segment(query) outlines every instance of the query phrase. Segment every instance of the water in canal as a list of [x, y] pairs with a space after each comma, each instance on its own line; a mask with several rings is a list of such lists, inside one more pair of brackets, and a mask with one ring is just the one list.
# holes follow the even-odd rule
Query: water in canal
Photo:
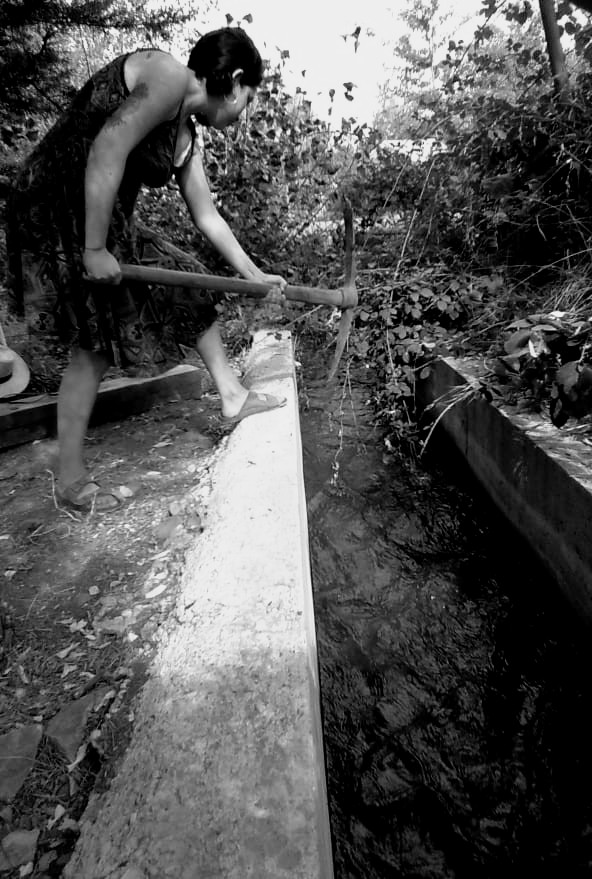
[[301, 379], [301, 419], [323, 706], [323, 715], [336, 879], [512, 879], [528, 875], [543, 879], [578, 879], [592, 876], [592, 638], [523, 545], [465, 478], [459, 460], [413, 470], [389, 452], [371, 424], [363, 375], [326, 387], [323, 357], [308, 352], [300, 358], [308, 364]]

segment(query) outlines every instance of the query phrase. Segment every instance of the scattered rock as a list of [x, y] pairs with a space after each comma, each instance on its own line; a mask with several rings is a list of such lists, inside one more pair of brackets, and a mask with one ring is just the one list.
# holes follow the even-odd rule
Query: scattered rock
[[196, 429], [191, 428], [185, 432], [184, 438], [191, 441], [197, 449], [203, 449], [205, 450], [213, 448], [213, 440]]
[[37, 841], [40, 832], [38, 828], [31, 830], [16, 830], [10, 833], [1, 840], [0, 849], [0, 871], [4, 872], [13, 870], [18, 867], [32, 862], [35, 856]]
[[51, 865], [57, 858], [57, 853], [54, 851], [48, 851], [41, 856], [37, 864], [37, 868], [39, 872], [43, 872], [48, 870]]
[[192, 544], [193, 539], [190, 533], [182, 526], [178, 526], [172, 533], [166, 542], [166, 544], [175, 550], [182, 550]]
[[203, 531], [203, 525], [202, 520], [198, 513], [192, 512], [187, 516], [186, 527], [189, 531]]
[[99, 620], [95, 620], [94, 624], [93, 624], [95, 631], [105, 633], [103, 634], [123, 635], [131, 625], [132, 620], [119, 615], [119, 616]]
[[156, 526], [154, 530], [155, 537], [159, 540], [163, 541], [169, 539], [177, 528], [182, 527], [182, 520], [180, 515], [170, 515]]
[[179, 518], [183, 515], [184, 505], [180, 501], [174, 500], [169, 504], [168, 511], [169, 516], [175, 518]]
[[20, 789], [33, 765], [35, 757], [42, 733], [42, 727], [38, 724], [34, 724], [15, 729], [0, 737], [0, 799], [7, 801], [12, 799]]
[[84, 734], [86, 723], [90, 713], [98, 708], [109, 691], [110, 687], [102, 686], [65, 706], [50, 721], [47, 728], [47, 736], [58, 745], [70, 762], [74, 761]]
[[148, 620], [141, 628], [140, 633], [141, 638], [145, 641], [151, 641], [154, 637], [159, 627], [159, 625], [156, 621], [152, 620]]

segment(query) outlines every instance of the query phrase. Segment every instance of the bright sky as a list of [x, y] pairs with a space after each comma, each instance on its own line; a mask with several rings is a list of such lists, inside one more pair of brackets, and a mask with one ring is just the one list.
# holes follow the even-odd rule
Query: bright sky
[[[329, 90], [334, 87], [336, 93], [332, 119], [339, 125], [342, 116], [355, 118], [360, 122], [371, 123], [378, 106], [378, 92], [392, 68], [392, 50], [389, 45], [403, 34], [403, 30], [397, 16], [400, 0], [329, 0], [301, 0], [289, 5], [281, 0], [241, 0], [241, 7], [233, 9], [230, 1], [226, 7], [219, 3], [221, 21], [214, 26], [223, 24], [226, 11], [238, 21], [249, 12], [253, 17], [252, 24], [242, 23], [265, 57], [274, 60], [278, 57], [277, 49], [290, 51], [290, 57], [286, 63], [284, 78], [289, 90], [298, 85], [307, 91], [306, 97], [312, 101], [314, 112], [324, 119], [330, 105]], [[458, 38], [458, 12], [454, 12], [456, 0], [442, 0], [442, 6], [450, 8], [454, 16], [450, 24], [450, 34]], [[473, 11], [476, 17], [481, 5], [480, 0], [465, 0], [462, 11], [465, 17]], [[344, 99], [343, 82], [355, 82], [354, 101]], [[354, 37], [344, 40], [343, 35], [352, 34], [356, 27], [361, 27], [358, 49], [354, 50]], [[466, 39], [470, 39], [475, 22], [464, 30]]]

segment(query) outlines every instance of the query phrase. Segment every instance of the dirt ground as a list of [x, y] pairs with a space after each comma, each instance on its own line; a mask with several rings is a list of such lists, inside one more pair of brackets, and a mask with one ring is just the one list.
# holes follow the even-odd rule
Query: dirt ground
[[207, 537], [207, 502], [216, 460], [227, 436], [219, 422], [219, 400], [206, 389], [201, 399], [167, 399], [142, 414], [90, 429], [88, 436], [89, 461], [93, 475], [105, 485], [126, 486], [136, 494], [114, 512], [81, 514], [59, 507], [52, 487], [56, 440], [42, 440], [0, 453], [0, 741], [4, 740], [4, 758], [14, 744], [8, 734], [16, 729], [31, 732], [26, 768], [17, 793], [0, 803], [0, 876], [60, 877], [76, 842], [79, 820], [91, 791], [107, 784], [128, 741], [133, 724], [133, 697], [144, 680], [159, 632], [174, 612], [176, 593], [187, 545]]

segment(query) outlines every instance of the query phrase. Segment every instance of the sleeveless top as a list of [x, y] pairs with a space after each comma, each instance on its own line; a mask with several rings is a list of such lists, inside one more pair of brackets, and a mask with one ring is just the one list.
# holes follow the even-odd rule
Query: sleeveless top
[[[58, 248], [65, 257], [78, 263], [84, 242], [84, 182], [87, 159], [92, 143], [105, 122], [130, 95], [124, 77], [124, 63], [132, 52], [120, 56], [95, 73], [75, 96], [71, 104], [25, 161], [18, 175], [7, 203], [8, 234], [21, 248], [50, 257]], [[109, 233], [111, 243], [121, 235], [132, 213], [141, 186], [160, 187], [166, 184], [173, 174], [175, 149], [181, 106], [174, 118], [159, 125], [130, 152], [118, 194]], [[195, 127], [190, 119], [189, 124], [193, 147], [195, 140]], [[192, 148], [184, 159], [190, 159]]]

